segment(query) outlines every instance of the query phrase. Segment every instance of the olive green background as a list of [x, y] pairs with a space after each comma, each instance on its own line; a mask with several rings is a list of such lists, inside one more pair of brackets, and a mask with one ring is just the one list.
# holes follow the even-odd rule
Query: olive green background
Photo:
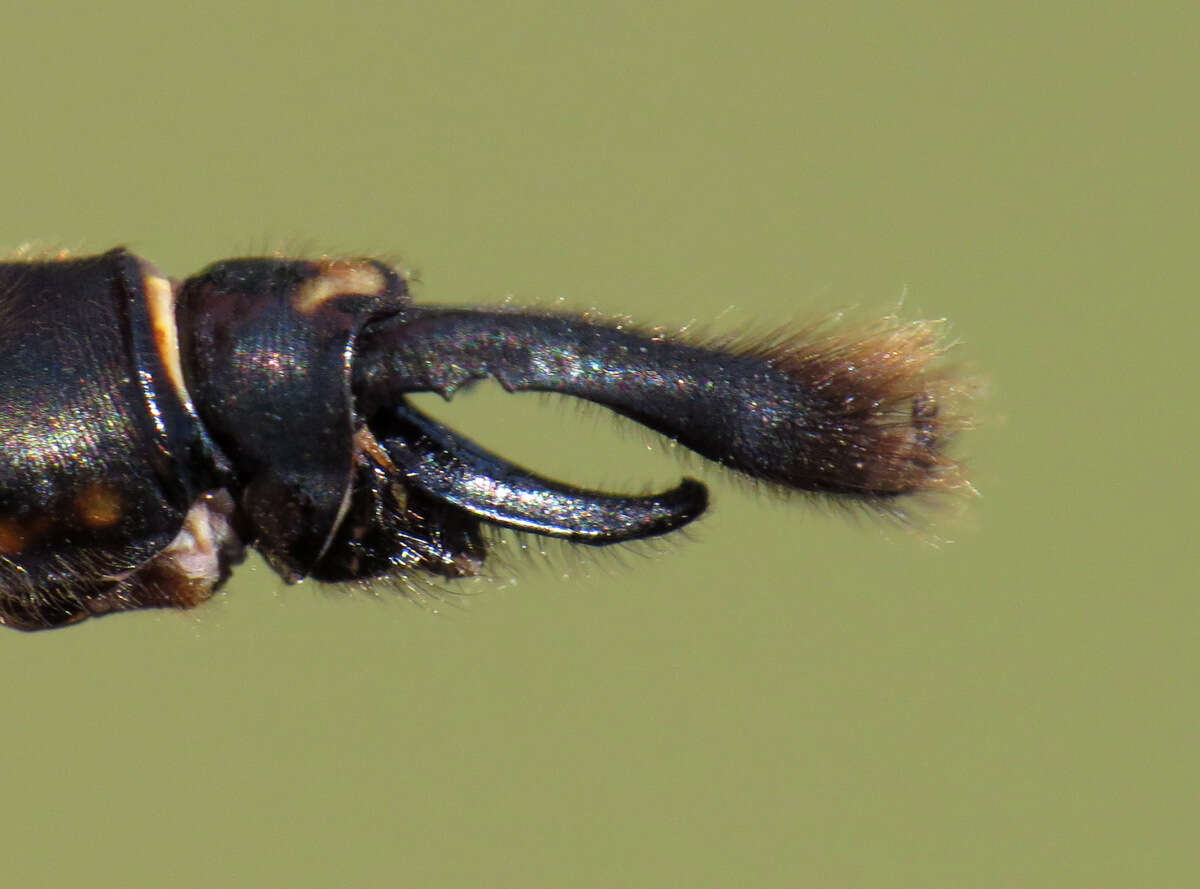
[[0, 793], [0, 882], [7, 886], [920, 887], [1188, 887], [1200, 885], [1200, 729], [1196, 530], [1198, 20], [1167, 5], [762, 3], [737, 4], [541, 3], [147, 5], [121, 2], [6, 12], [0, 43], [1, 244], [43, 243], [89, 252], [124, 243], [179, 277], [222, 257], [273, 248], [382, 254], [419, 273], [424, 301], [555, 303], [630, 313], [641, 322], [735, 330], [845, 307], [951, 319], [958, 357], [990, 381], [981, 428], [961, 441], [982, 497], [936, 529], [955, 542], [936, 548], [876, 520], [771, 497], [675, 456], [659, 441], [565, 401], [486, 390], [437, 410], [486, 445], [550, 475], [627, 491], [674, 483], [682, 470], [713, 483], [714, 510], [686, 538], [616, 554], [504, 546], [494, 582], [410, 604], [385, 588], [377, 596], [282, 585], [256, 558], [202, 611], [115, 616], [49, 634], [0, 633], [4, 762]]

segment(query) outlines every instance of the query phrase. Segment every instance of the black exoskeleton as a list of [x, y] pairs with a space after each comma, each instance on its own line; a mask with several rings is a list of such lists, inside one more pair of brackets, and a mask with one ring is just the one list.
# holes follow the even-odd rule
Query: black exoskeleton
[[706, 508], [707, 490], [695, 480], [653, 496], [620, 496], [571, 488], [511, 465], [412, 408], [405, 394], [432, 390], [448, 397], [473, 380], [493, 376], [507, 389], [560, 392], [597, 402], [681, 442], [705, 457], [782, 487], [848, 496], [885, 507], [895, 496], [959, 485], [956, 465], [945, 456], [947, 382], [925, 368], [942, 351], [932, 325], [887, 323], [849, 335], [782, 335], [760, 344], [689, 345], [585, 318], [513, 311], [415, 306], [399, 273], [375, 260], [252, 258], [223, 261], [178, 285], [122, 248], [96, 257], [0, 263], [0, 622], [23, 629], [50, 628], [112, 611], [162, 606], [191, 607], [210, 597], [251, 545], [287, 580], [355, 581], [416, 571], [452, 578], [481, 572], [487, 523], [597, 545], [661, 535], [694, 520]]

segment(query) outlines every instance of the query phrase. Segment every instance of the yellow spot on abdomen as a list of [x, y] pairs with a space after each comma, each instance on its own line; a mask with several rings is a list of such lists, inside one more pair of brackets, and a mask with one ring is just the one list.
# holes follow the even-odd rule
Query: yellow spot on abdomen
[[101, 483], [93, 483], [83, 490], [76, 499], [75, 506], [77, 515], [83, 524], [90, 528], [107, 528], [117, 523], [122, 517], [124, 512], [122, 498], [116, 490]]
[[11, 519], [0, 519], [0, 556], [14, 556], [23, 552], [30, 542], [28, 536], [20, 523]]

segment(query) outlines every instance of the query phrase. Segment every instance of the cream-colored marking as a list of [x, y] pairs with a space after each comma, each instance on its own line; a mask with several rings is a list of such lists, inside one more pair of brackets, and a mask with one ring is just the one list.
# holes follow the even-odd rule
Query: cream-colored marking
[[169, 279], [146, 271], [143, 275], [143, 283], [146, 293], [146, 302], [154, 334], [155, 344], [169, 380], [177, 396], [190, 413], [194, 409], [184, 379], [181, 363], [175, 312], [175, 289]]
[[214, 506], [211, 497], [202, 497], [190, 507], [183, 524], [175, 539], [159, 554], [158, 559], [169, 559], [180, 572], [190, 578], [208, 578], [213, 584], [219, 575], [217, 565], [222, 545], [233, 536], [227, 516]]
[[297, 311], [305, 315], [316, 313], [328, 299], [347, 294], [374, 296], [382, 292], [386, 285], [386, 279], [382, 272], [372, 263], [360, 261], [326, 260], [320, 263], [322, 274], [304, 283], [297, 292], [293, 303]]
[[115, 489], [100, 483], [94, 483], [83, 490], [77, 497], [75, 501], [76, 512], [81, 521], [90, 528], [107, 528], [117, 523], [124, 514], [123, 502], [121, 497]]
[[191, 505], [180, 530], [171, 543], [151, 560], [138, 568], [129, 579], [133, 604], [124, 608], [167, 604], [179, 608], [192, 608], [210, 598], [216, 585], [226, 573], [229, 564], [240, 561], [243, 556], [242, 544], [229, 523], [233, 510], [233, 502], [227, 491], [219, 490], [207, 493]]

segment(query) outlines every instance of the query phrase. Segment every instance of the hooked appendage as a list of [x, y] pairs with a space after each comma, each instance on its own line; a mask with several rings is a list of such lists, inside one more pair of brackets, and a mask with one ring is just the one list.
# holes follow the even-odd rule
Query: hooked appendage
[[778, 488], [839, 496], [894, 512], [898, 498], [966, 486], [946, 447], [962, 422], [952, 406], [961, 387], [936, 364], [944, 350], [936, 322], [886, 322], [856, 331], [783, 333], [758, 342], [684, 343], [580, 316], [414, 305], [401, 274], [374, 260], [235, 259], [218, 263], [179, 284], [122, 249], [99, 256], [55, 261], [0, 263], [0, 620], [23, 630], [53, 627], [97, 614], [148, 607], [191, 607], [208, 598], [252, 545], [285, 580], [357, 581], [423, 572], [447, 578], [479, 574], [486, 555], [485, 527], [499, 526], [596, 546], [662, 535], [695, 520], [707, 506], [706, 488], [690, 478], [663, 493], [635, 497], [581, 489], [540, 477], [481, 448], [411, 406], [407, 394], [433, 391], [447, 398], [473, 381], [491, 377], [509, 391], [557, 392], [598, 403], [678, 441], [705, 458]]

